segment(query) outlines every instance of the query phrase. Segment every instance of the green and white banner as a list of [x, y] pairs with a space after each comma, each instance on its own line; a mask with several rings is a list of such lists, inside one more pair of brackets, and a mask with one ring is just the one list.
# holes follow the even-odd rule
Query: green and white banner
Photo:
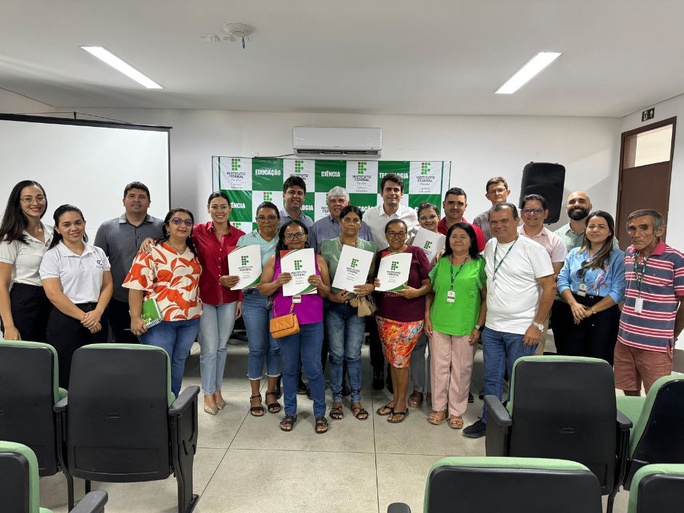
[[262, 158], [252, 158], [213, 156], [212, 161], [214, 190], [223, 190], [229, 195], [233, 209], [230, 222], [247, 233], [256, 228], [255, 218], [257, 206], [264, 201], [271, 201], [282, 210], [283, 200], [282, 185], [290, 175], [300, 176], [305, 182], [308, 190], [302, 210], [315, 221], [327, 215], [326, 194], [333, 187], [340, 186], [346, 189], [350, 196], [350, 203], [363, 210], [381, 204], [380, 183], [386, 173], [397, 173], [404, 181], [404, 193], [402, 203], [414, 208], [426, 200], [441, 207], [443, 193], [449, 188], [451, 162], [444, 161], [362, 161]]

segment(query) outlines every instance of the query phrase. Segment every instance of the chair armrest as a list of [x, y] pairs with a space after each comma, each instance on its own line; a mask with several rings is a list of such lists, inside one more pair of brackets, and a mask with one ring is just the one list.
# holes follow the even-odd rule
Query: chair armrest
[[199, 394], [200, 390], [198, 386], [189, 386], [184, 389], [173, 403], [169, 407], [169, 415], [174, 416], [182, 415], [190, 407], [194, 404], [194, 400]]
[[499, 399], [495, 396], [491, 395], [487, 395], [483, 398], [488, 410], [488, 421], [493, 420], [498, 425], [507, 427], [512, 425], [512, 419], [510, 415]]
[[617, 421], [618, 427], [622, 430], [628, 430], [632, 428], [633, 426], [633, 422], [624, 414], [618, 409], [617, 412]]
[[68, 396], [62, 399], [53, 406], [53, 411], [56, 413], [62, 413], [66, 411], [68, 404]]
[[108, 494], [104, 491], [94, 491], [85, 495], [83, 499], [72, 509], [70, 513], [103, 513], [105, 510], [104, 506], [108, 501]]
[[387, 511], [387, 513], [411, 513], [411, 509], [410, 508], [407, 504], [403, 503], [392, 503], [388, 506]]

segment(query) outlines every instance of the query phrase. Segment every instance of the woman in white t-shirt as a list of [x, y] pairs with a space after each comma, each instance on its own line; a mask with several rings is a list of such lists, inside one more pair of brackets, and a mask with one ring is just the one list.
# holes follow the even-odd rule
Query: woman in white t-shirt
[[10, 194], [0, 227], [0, 317], [2, 321], [3, 339], [46, 342], [46, 327], [51, 306], [42, 286], [39, 274], [40, 263], [52, 240], [52, 228], [43, 224], [41, 220], [47, 209], [47, 197], [44, 189], [39, 183], [31, 180], [23, 180], [15, 185]]
[[88, 344], [106, 342], [107, 332], [102, 326], [107, 326], [106, 309], [113, 292], [113, 284], [108, 259], [103, 250], [87, 243], [86, 223], [82, 213], [76, 206], [66, 204], [57, 208], [54, 214], [54, 236], [50, 249], [46, 252], [40, 267], [40, 275], [46, 294], [53, 306], [47, 325], [47, 342], [54, 346], [59, 356], [59, 381], [61, 387], [68, 388], [70, 366], [73, 353], [78, 348]]

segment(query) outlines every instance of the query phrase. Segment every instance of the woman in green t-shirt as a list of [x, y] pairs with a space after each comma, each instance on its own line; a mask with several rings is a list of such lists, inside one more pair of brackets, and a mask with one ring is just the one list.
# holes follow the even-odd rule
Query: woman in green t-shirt
[[474, 355], [486, 315], [486, 286], [485, 261], [478, 252], [476, 235], [470, 224], [459, 222], [451, 226], [446, 235], [445, 255], [437, 261], [430, 274], [433, 291], [426, 299], [425, 331], [429, 339], [431, 384], [433, 412], [427, 417], [430, 424], [439, 425], [449, 417], [449, 427], [456, 429], [463, 428], [463, 418], [467, 405]]

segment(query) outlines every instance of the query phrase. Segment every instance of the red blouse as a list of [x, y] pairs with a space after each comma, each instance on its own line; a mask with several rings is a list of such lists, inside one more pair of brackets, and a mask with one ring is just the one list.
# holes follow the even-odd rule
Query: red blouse
[[240, 291], [233, 291], [224, 287], [219, 284], [219, 276], [228, 275], [227, 248], [237, 245], [237, 242], [245, 233], [229, 224], [229, 231], [221, 237], [221, 242], [217, 239], [213, 221], [197, 224], [193, 227], [192, 239], [197, 251], [199, 260], [202, 266], [202, 272], [200, 276], [200, 296], [203, 303], [216, 306], [241, 300]]

